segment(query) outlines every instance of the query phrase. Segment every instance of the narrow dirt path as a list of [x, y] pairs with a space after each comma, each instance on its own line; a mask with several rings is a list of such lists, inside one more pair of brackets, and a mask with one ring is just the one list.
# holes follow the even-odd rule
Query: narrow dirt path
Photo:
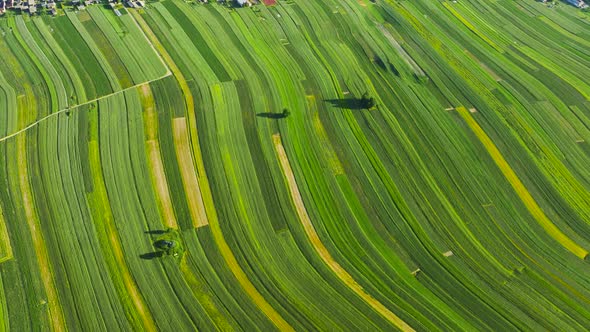
[[65, 112], [74, 110], [82, 106], [87, 105], [118, 94], [123, 93], [129, 90], [135, 89], [142, 86], [165, 78], [171, 75], [171, 73], [167, 73], [167, 74], [161, 77], [150, 80], [145, 82], [139, 83], [130, 87], [120, 90], [114, 92], [85, 102], [80, 104], [69, 106], [35, 121], [23, 128], [19, 130], [4, 137], [0, 138], [0, 142], [5, 141], [16, 136], [25, 132], [45, 121], [60, 114]]

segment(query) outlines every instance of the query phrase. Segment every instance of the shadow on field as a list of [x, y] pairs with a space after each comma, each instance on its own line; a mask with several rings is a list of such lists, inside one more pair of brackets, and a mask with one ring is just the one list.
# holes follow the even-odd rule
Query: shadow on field
[[145, 234], [158, 235], [164, 234], [167, 231], [163, 230], [149, 230], [144, 232]]
[[361, 99], [357, 98], [348, 98], [344, 99], [324, 99], [324, 101], [330, 103], [332, 106], [344, 109], [357, 110], [361, 110], [366, 108], [365, 102]]
[[153, 252], [152, 252], [139, 255], [140, 258], [146, 260], [151, 260], [157, 258], [159, 258], [163, 256], [163, 252], [159, 251], [160, 252], [157, 251]]
[[260, 117], [272, 119], [281, 119], [286, 118], [290, 115], [290, 111], [287, 109], [282, 109], [284, 110], [280, 113], [273, 113], [269, 112], [261, 113], [256, 114], [257, 117]]

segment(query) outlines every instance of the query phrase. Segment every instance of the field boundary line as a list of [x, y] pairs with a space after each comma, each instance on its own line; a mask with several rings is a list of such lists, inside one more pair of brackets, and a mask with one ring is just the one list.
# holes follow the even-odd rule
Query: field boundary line
[[332, 256], [321, 240], [310, 219], [306, 209], [287, 155], [282, 142], [280, 134], [274, 134], [272, 137], [279, 160], [284, 173], [295, 208], [307, 236], [312, 245], [320, 257], [324, 262], [344, 284], [360, 297], [377, 312], [397, 327], [403, 331], [414, 331], [414, 329], [399, 317], [392, 312], [379, 301], [365, 291], [362, 287]]
[[78, 108], [113, 96], [122, 93], [129, 91], [150, 83], [161, 80], [173, 74], [167, 73], [166, 75], [150, 80], [140, 83], [134, 85], [111, 93], [106, 95], [101, 96], [91, 100], [86, 101], [82, 103], [70, 106], [59, 110], [33, 122], [25, 127], [15, 132], [1, 138], [0, 137], [0, 142], [2, 142], [12, 138], [27, 131], [45, 121], [62, 113], [73, 110]]
[[171, 68], [170, 67], [155, 46], [152, 42], [151, 37], [150, 39], [146, 33], [146, 32], [138, 22], [133, 14], [128, 16], [131, 18], [135, 25], [142, 34], [145, 40], [147, 41], [151, 48], [158, 57], [160, 61], [164, 67], [167, 71], [165, 75], [168, 76], [172, 74]]
[[523, 183], [491, 139], [466, 108], [462, 106], [456, 108], [457, 111], [484, 147], [490, 156], [518, 196], [529, 212], [543, 229], [547, 232], [547, 234], [559, 243], [566, 249], [581, 259], [585, 259], [589, 252], [576, 243], [569, 237], [565, 234], [550, 220]]

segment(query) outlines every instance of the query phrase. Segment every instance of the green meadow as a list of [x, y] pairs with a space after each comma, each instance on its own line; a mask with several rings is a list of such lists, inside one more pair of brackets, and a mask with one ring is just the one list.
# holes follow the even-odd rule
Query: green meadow
[[583, 331], [590, 326], [590, 62], [590, 14], [562, 2], [553, 7], [537, 1], [351, 0], [277, 0], [242, 8], [196, 1], [164, 0], [148, 2], [144, 8], [122, 8], [120, 17], [101, 3], [82, 10], [60, 9], [57, 16], [10, 13], [0, 18], [0, 331], [518, 331]]

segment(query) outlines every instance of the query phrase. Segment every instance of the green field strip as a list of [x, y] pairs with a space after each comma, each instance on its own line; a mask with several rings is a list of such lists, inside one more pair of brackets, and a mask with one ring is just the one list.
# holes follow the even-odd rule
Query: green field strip
[[489, 137], [463, 106], [456, 109], [481, 141], [494, 161], [502, 171], [504, 175], [510, 183], [531, 214], [553, 238], [579, 258], [584, 259], [588, 254], [587, 250], [581, 247], [560, 231], [548, 218], [542, 210], [504, 158], [501, 153]]
[[8, 315], [7, 301], [5, 295], [4, 290], [4, 286], [2, 280], [2, 278], [0, 278], [0, 318], [0, 331], [8, 331], [10, 327], [10, 323]]
[[[108, 63], [110, 67], [118, 79], [120, 88], [126, 88], [134, 84], [131, 73], [137, 72], [136, 64], [131, 64], [124, 63], [123, 58], [131, 58], [130, 54], [123, 52], [115, 47], [105, 34], [109, 32], [103, 32], [95, 20], [88, 19], [84, 21], [80, 20], [82, 25], [87, 33], [89, 34], [99, 50]], [[116, 91], [119, 87], [113, 87]], [[86, 10], [84, 14], [89, 13]]]
[[282, 144], [280, 135], [274, 135], [273, 139], [277, 152], [280, 161], [291, 192], [291, 195], [301, 222], [302, 222], [309, 239], [313, 244], [316, 250], [325, 262], [343, 282], [368, 303], [378, 312], [395, 325], [401, 330], [406, 331], [413, 331], [415, 330], [370, 295], [366, 293], [350, 274], [339, 265], [332, 257], [327, 249], [322, 243], [313, 226], [305, 208], [303, 201], [299, 192], [295, 178], [285, 151]]
[[157, 113], [155, 109], [155, 104], [151, 90], [148, 84], [138, 87], [142, 101], [142, 107], [144, 114], [144, 119], [146, 134], [146, 150], [148, 157], [148, 164], [152, 181], [152, 184], [155, 189], [159, 208], [165, 225], [169, 228], [179, 229], [173, 209], [173, 204], [170, 196], [169, 189], [163, 164], [158, 139], [158, 122]]
[[148, 331], [156, 331], [157, 329], [154, 321], [142, 295], [139, 290], [136, 282], [130, 272], [124, 257], [123, 251], [114, 222], [108, 198], [100, 162], [100, 153], [96, 137], [90, 137], [88, 150], [89, 160], [93, 177], [93, 191], [88, 195], [89, 201], [92, 205], [91, 213], [96, 224], [97, 234], [111, 273], [116, 288], [123, 305], [126, 309], [127, 319], [134, 328], [142, 328]]
[[66, 15], [74, 29], [78, 32], [83, 42], [92, 54], [91, 56], [96, 59], [101, 71], [104, 73], [108, 82], [108, 86], [110, 86], [111, 91], [117, 91], [121, 89], [121, 86], [117, 78], [115, 70], [109, 65], [109, 61], [104, 57], [106, 56], [101, 56], [102, 52], [100, 51], [100, 47], [94, 42], [89, 32], [85, 30], [82, 22], [80, 21], [75, 13], [68, 12]]
[[[135, 281], [158, 328], [195, 328], [195, 319], [200, 316], [191, 317], [187, 311], [197, 310], [195, 307], [184, 307], [180, 299], [173, 290], [162, 266], [141, 258], [141, 254], [148, 253], [153, 250], [149, 235], [144, 233], [148, 228], [148, 220], [161, 226], [156, 201], [150, 186], [149, 172], [143, 166], [146, 162], [143, 127], [141, 120], [141, 105], [136, 92], [125, 96], [119, 95], [103, 100], [99, 104], [99, 109], [117, 109], [129, 104], [128, 113], [110, 112], [99, 112], [99, 123], [103, 123], [99, 129], [99, 146], [103, 175], [114, 221], [126, 262]], [[184, 308], [173, 313], [156, 310], [162, 306]], [[118, 188], [138, 188], [138, 191], [126, 191]], [[127, 223], [123, 220], [137, 220], [137, 223]]]
[[0, 135], [4, 136], [8, 134], [15, 126], [14, 124], [16, 119], [13, 113], [17, 106], [16, 100], [16, 96], [13, 88], [8, 84], [0, 70], [0, 92], [3, 101], [0, 105]]
[[178, 7], [179, 3], [172, 1], [166, 1], [162, 4], [181, 26], [190, 37], [193, 44], [207, 61], [212, 70], [214, 71], [219, 81], [224, 82], [231, 80], [232, 78], [220, 61], [221, 57], [216, 56], [214, 52], [208, 44], [207, 42], [195, 25], [199, 21], [190, 21], [190, 17], [188, 16]]
[[[226, 262], [244, 289], [260, 307], [263, 312], [282, 330], [292, 330], [291, 326], [271, 307], [255, 288], [241, 269], [229, 247], [225, 241], [221, 232], [212, 200], [208, 182], [200, 182], [209, 225], [211, 226], [217, 244]], [[185, 99], [187, 110], [194, 110], [194, 103], [184, 77], [170, 56], [145, 22], [139, 15], [132, 12], [134, 17], [167, 64], [179, 83]], [[196, 157], [199, 179], [206, 179], [203, 166], [199, 167], [202, 163], [198, 141], [193, 141], [191, 145], [193, 150], [199, 155]], [[191, 124], [196, 123], [190, 117], [193, 112], [189, 112], [189, 124], [190, 132], [197, 134]], [[192, 140], [197, 140], [196, 135], [191, 135]]]
[[[27, 124], [35, 120], [37, 109], [33, 108], [28, 113], [23, 106], [27, 102], [27, 98], [35, 98], [35, 94], [43, 90], [43, 84], [33, 87], [35, 80], [40, 79], [37, 72], [34, 64], [30, 62], [28, 55], [20, 48], [20, 44], [14, 35], [7, 35], [0, 43], [0, 49], [3, 55], [3, 60], [0, 65], [0, 69], [3, 73], [7, 93], [14, 91], [13, 98], [8, 99], [14, 101], [11, 109], [7, 109], [8, 122], [6, 124], [8, 134], [21, 128]], [[6, 25], [5, 29], [13, 29]], [[14, 84], [14, 82], [20, 82], [20, 84]]]
[[31, 193], [27, 170], [28, 169], [26, 153], [26, 136], [19, 136], [16, 140], [17, 149], [18, 153], [17, 156], [19, 168], [19, 183], [22, 194], [23, 207], [24, 207], [28, 226], [31, 233], [32, 238], [44, 288], [47, 295], [47, 302], [51, 319], [51, 328], [55, 331], [65, 331], [66, 328], [64, 316], [55, 285], [55, 281], [52, 274], [52, 269], [47, 252], [47, 248], [41, 232], [34, 205], [34, 199]]
[[71, 34], [65, 39], [64, 31], [71, 31], [75, 29], [65, 15], [52, 20], [47, 21], [43, 20], [43, 24], [37, 25], [46, 27], [42, 30], [46, 40], [51, 44], [54, 51], [64, 64], [71, 76], [75, 77], [79, 77], [79, 81], [72, 77], [73, 82], [76, 82], [77, 92], [74, 102], [80, 103], [85, 101], [89, 98], [93, 99], [100, 95], [111, 93], [110, 85], [106, 81], [106, 76], [91, 51], [87, 46], [79, 34]]
[[122, 34], [115, 31], [106, 16], [110, 16], [114, 19], [112, 12], [94, 7], [88, 9], [94, 21], [104, 33], [104, 35], [115, 50], [127, 70], [133, 79], [134, 83], [150, 80], [159, 76], [165, 75], [164, 71], [163, 62], [159, 59], [155, 50], [151, 48], [148, 41], [133, 22], [128, 19], [117, 18], [124, 21], [119, 24], [126, 27]]
[[[554, 160], [550, 162], [545, 161], [544, 167], [548, 169], [553, 169], [561, 167], [557, 165], [557, 161], [553, 157], [551, 154], [549, 160]], [[577, 185], [572, 183], [575, 180], [568, 180], [567, 184], [572, 186], [572, 190]], [[529, 131], [528, 136], [531, 133], [529, 129], [517, 128], [518, 131], [522, 133], [522, 130]], [[568, 177], [567, 171], [561, 168], [562, 175]], [[478, 90], [481, 96], [487, 95], [480, 88]], [[531, 138], [524, 136], [523, 137], [521, 133], [521, 138], [527, 139], [530, 142]], [[522, 126], [522, 120], [515, 122], [520, 126]], [[496, 100], [492, 101], [490, 99], [490, 104], [497, 104]], [[560, 185], [555, 188], [563, 188], [563, 184]], [[554, 174], [556, 172], [551, 170], [550, 174]], [[553, 179], [553, 177], [549, 176], [548, 179]], [[574, 204], [578, 204], [580, 203], [569, 202]], [[576, 190], [572, 192], [576, 192], [580, 190], [575, 189]], [[545, 150], [543, 151], [547, 153], [549, 151]], [[460, 73], [463, 75], [465, 72]], [[513, 120], [511, 123], [515, 123]], [[536, 145], [539, 143], [533, 143]], [[528, 143], [532, 145], [532, 141], [531, 143]], [[539, 136], [536, 137], [539, 138]], [[449, 55], [444, 55], [447, 56]]]
[[50, 93], [51, 111], [61, 108], [66, 107], [68, 103], [67, 98], [66, 91], [58, 73], [46, 56], [36, 43], [32, 35], [27, 29], [23, 20], [22, 21], [19, 16], [16, 20], [16, 30], [19, 31], [15, 35], [23, 47], [28, 51], [28, 55], [32, 58], [43, 77]]
[[180, 167], [188, 204], [193, 224], [196, 228], [208, 225], [208, 218], [206, 213], [199, 182], [193, 168], [192, 157], [189, 144], [189, 139], [186, 120], [185, 118], [174, 118], [172, 125], [174, 136], [174, 144], [176, 148], [178, 162]]
[[57, 54], [60, 54], [62, 50], [56, 45], [55, 41], [51, 36], [48, 28], [41, 19], [38, 19], [26, 22], [27, 29], [34, 39], [37, 45], [48, 59], [59, 76], [61, 83], [65, 90], [64, 92], [66, 96], [66, 106], [71, 102], [77, 99], [77, 91], [81, 91], [83, 96], [84, 87], [74, 80], [77, 76], [72, 68], [66, 65], [70, 63], [68, 59], [61, 60]]
[[[163, 76], [171, 73], [165, 62], [161, 57], [149, 39], [137, 23], [131, 16], [126, 15], [126, 16], [119, 17], [126, 29], [126, 34], [122, 37], [125, 43], [131, 48], [137, 52], [132, 53], [138, 58], [137, 61], [141, 63], [142, 69], [148, 77], [154, 77]], [[159, 61], [159, 65], [155, 64]]]
[[[590, 103], [583, 78], [590, 75], [589, 15], [562, 2], [553, 7], [532, 0], [491, 2], [322, 0], [307, 2], [279, 1], [272, 7], [257, 5], [247, 8], [166, 0], [137, 9], [120, 9], [122, 17], [105, 7], [89, 6], [86, 10], [29, 16], [10, 13], [0, 20], [0, 188], [0, 308], [5, 330], [51, 330], [60, 318], [69, 330], [361, 330], [382, 331], [405, 327], [420, 330], [582, 330], [590, 324], [590, 284], [586, 256], [590, 241], [590, 147]], [[183, 252], [180, 258], [157, 255], [154, 243], [167, 228], [177, 229]], [[360, 109], [359, 99], [365, 92], [377, 102], [372, 110]]]
[[0, 264], [13, 258], [13, 254], [12, 249], [5, 219], [3, 215], [1, 205], [0, 208]]

